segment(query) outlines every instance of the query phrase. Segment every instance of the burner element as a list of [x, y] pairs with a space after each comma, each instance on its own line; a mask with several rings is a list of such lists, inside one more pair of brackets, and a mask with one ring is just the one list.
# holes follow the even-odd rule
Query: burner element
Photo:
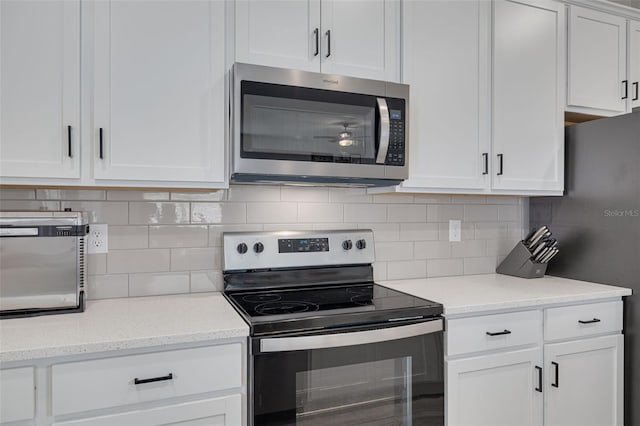
[[350, 300], [354, 303], [361, 306], [367, 306], [372, 304], [373, 303], [372, 298], [370, 294], [360, 294], [362, 295], [357, 295], [353, 296]]
[[251, 295], [243, 296], [242, 300], [251, 303], [255, 303], [276, 302], [281, 300], [281, 296], [277, 294], [255, 294]]
[[311, 311], [317, 311], [319, 308], [317, 304], [305, 302], [291, 301], [284, 301], [280, 302], [272, 302], [264, 303], [255, 307], [255, 312], [260, 315], [275, 315], [297, 313]]

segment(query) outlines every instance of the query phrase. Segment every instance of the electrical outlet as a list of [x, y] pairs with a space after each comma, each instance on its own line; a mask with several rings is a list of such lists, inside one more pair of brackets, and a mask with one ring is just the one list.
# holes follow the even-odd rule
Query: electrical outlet
[[459, 220], [450, 220], [449, 223], [449, 241], [454, 242], [460, 242], [461, 240], [461, 221]]
[[99, 254], [108, 252], [108, 224], [89, 224], [88, 245], [88, 253]]

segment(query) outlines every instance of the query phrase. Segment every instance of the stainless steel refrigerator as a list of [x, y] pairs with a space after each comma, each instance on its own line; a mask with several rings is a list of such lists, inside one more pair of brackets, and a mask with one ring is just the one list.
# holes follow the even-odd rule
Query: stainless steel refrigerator
[[632, 288], [634, 295], [624, 298], [625, 370], [625, 425], [640, 425], [640, 111], [629, 114], [587, 122], [567, 127], [565, 141], [566, 158], [565, 171], [565, 195], [561, 197], [530, 198], [530, 226], [537, 227], [546, 224], [559, 241], [561, 250], [549, 265], [546, 274]]

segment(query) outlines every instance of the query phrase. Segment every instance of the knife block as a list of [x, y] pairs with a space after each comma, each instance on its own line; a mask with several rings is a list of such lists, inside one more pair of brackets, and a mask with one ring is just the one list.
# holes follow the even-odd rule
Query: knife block
[[539, 278], [544, 276], [548, 264], [536, 262], [532, 259], [532, 254], [526, 247], [522, 241], [520, 240], [505, 259], [500, 264], [496, 270], [497, 273], [524, 278]]

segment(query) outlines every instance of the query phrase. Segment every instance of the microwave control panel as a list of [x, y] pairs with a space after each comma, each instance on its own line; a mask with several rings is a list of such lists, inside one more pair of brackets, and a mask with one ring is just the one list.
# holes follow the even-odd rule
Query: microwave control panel
[[389, 106], [390, 129], [389, 136], [389, 146], [385, 163], [386, 165], [399, 166], [403, 166], [405, 163], [405, 114], [404, 101], [399, 99], [386, 99]]

